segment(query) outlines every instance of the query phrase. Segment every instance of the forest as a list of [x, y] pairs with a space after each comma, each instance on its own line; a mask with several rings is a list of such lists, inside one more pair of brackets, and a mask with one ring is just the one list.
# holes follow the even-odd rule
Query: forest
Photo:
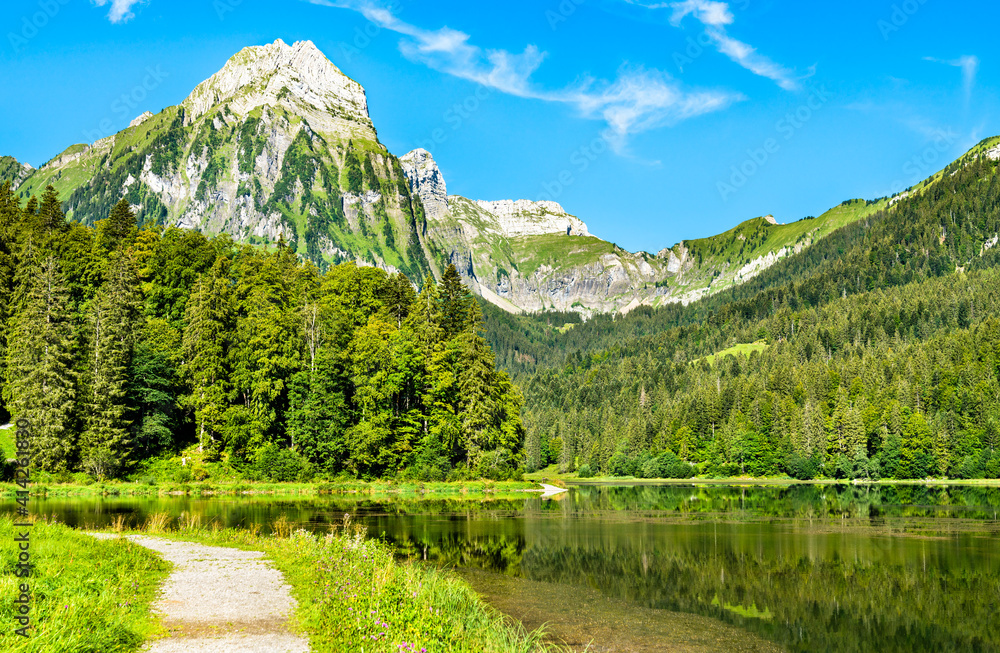
[[195, 446], [206, 462], [224, 460], [246, 478], [283, 481], [346, 476], [363, 478], [404, 477], [431, 480], [476, 477], [507, 479], [523, 467], [522, 397], [505, 372], [497, 368], [484, 334], [480, 307], [451, 266], [438, 283], [428, 276], [418, 290], [405, 276], [345, 262], [322, 273], [280, 241], [272, 250], [236, 244], [226, 234], [209, 238], [197, 231], [137, 225], [134, 210], [124, 199], [91, 228], [68, 220], [52, 187], [23, 206], [7, 187], [0, 189], [0, 344], [2, 355], [0, 419], [28, 417], [33, 425], [33, 468], [62, 477], [83, 473], [98, 479], [128, 477], [151, 461]]
[[995, 161], [975, 156], [959, 161], [918, 191], [790, 256], [746, 283], [687, 306], [671, 305], [582, 320], [577, 314], [510, 315], [471, 296], [453, 265], [436, 281], [418, 280], [347, 262], [322, 272], [281, 243], [269, 250], [187, 230], [138, 225], [125, 200], [91, 228], [65, 219], [53, 189], [22, 207], [7, 189], [0, 194], [0, 346], [2, 350], [2, 415], [35, 415], [40, 470], [107, 478], [131, 475], [146, 462], [194, 446], [209, 460], [225, 460], [248, 478], [283, 480], [336, 477], [442, 479], [477, 477], [501, 479], [555, 465], [564, 473], [652, 478], [761, 476], [847, 479], [1000, 478], [1000, 185]]
[[[487, 310], [488, 335], [499, 358], [526, 393], [526, 463], [529, 471], [553, 464], [578, 474], [649, 477], [734, 476], [865, 479], [962, 478], [1000, 477], [1000, 319], [997, 235], [1000, 231], [1000, 183], [995, 162], [980, 158], [952, 166], [924, 191], [862, 221], [843, 228], [796, 255], [782, 261], [748, 283], [691, 305], [637, 310], [627, 316], [600, 316], [584, 323], [558, 315], [523, 317]], [[747, 355], [711, 356], [748, 342], [764, 344]]]

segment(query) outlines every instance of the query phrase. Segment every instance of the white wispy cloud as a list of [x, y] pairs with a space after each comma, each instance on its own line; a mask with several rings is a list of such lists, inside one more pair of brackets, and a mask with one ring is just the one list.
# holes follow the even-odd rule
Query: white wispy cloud
[[135, 16], [130, 9], [135, 5], [147, 0], [91, 0], [95, 6], [102, 7], [107, 5], [111, 6], [108, 16], [109, 20], [113, 23], [126, 22]]
[[960, 68], [962, 72], [963, 82], [963, 92], [966, 104], [970, 103], [972, 91], [974, 87], [980, 61], [978, 57], [971, 55], [966, 55], [956, 59], [948, 60], [944, 60], [931, 57], [925, 57], [925, 60], [943, 64]]
[[351, 10], [359, 13], [377, 26], [405, 36], [399, 45], [401, 53], [409, 59], [453, 76], [475, 82], [513, 96], [566, 104], [576, 109], [583, 117], [604, 120], [608, 127], [607, 136], [612, 146], [620, 152], [630, 135], [721, 109], [744, 98], [740, 94], [717, 90], [689, 91], [664, 72], [637, 67], [623, 66], [614, 81], [586, 78], [566, 88], [554, 90], [541, 89], [530, 78], [543, 62], [547, 54], [532, 45], [526, 46], [523, 52], [517, 53], [496, 49], [485, 49], [471, 43], [471, 35], [446, 27], [429, 30], [401, 20], [392, 11], [372, 0], [307, 0], [314, 4]]
[[764, 55], [760, 54], [756, 48], [729, 35], [726, 28], [736, 21], [729, 3], [716, 0], [684, 0], [677, 2], [665, 2], [657, 3], [646, 0], [621, 0], [627, 4], [650, 10], [670, 10], [669, 23], [676, 27], [680, 27], [686, 17], [691, 16], [705, 27], [705, 33], [718, 51], [739, 65], [757, 75], [772, 80], [781, 88], [792, 91], [799, 88], [799, 80], [796, 76], [795, 71], [779, 64]]

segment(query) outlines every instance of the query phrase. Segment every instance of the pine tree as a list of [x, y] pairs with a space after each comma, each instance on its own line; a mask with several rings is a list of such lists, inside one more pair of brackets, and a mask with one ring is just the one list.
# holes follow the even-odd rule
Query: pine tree
[[403, 322], [408, 315], [411, 307], [416, 298], [416, 294], [410, 281], [402, 273], [397, 273], [390, 276], [386, 287], [384, 302], [388, 314], [395, 320], [397, 328], [401, 328]]
[[107, 279], [92, 305], [90, 318], [92, 339], [89, 358], [86, 427], [81, 439], [81, 459], [84, 467], [95, 477], [102, 478], [114, 476], [129, 460], [132, 447], [131, 422], [125, 417], [130, 407], [128, 394], [137, 335], [140, 330], [141, 304], [138, 289], [138, 281], [132, 262], [125, 253], [119, 250], [112, 253], [108, 261]]
[[229, 374], [227, 359], [233, 320], [229, 285], [227, 276], [228, 260], [220, 258], [209, 272], [201, 276], [194, 285], [185, 310], [186, 327], [183, 334], [184, 370], [193, 390], [186, 401], [194, 409], [199, 449], [216, 451], [221, 442], [224, 414], [229, 404]]
[[7, 354], [6, 383], [4, 387], [4, 397], [9, 410], [15, 418], [24, 417], [32, 421], [35, 437], [32, 445], [34, 466], [41, 470], [53, 472], [68, 470], [73, 461], [77, 446], [74, 436], [76, 420], [76, 376], [74, 368], [75, 337], [68, 289], [57, 260], [51, 253], [39, 262], [30, 239], [21, 257], [17, 311], [11, 321]]
[[[5, 367], [5, 354], [7, 349], [9, 322], [14, 310], [15, 276], [17, 269], [17, 233], [22, 213], [17, 199], [9, 185], [0, 182], [0, 397], [3, 396], [3, 386], [6, 378]], [[8, 415], [0, 399], [0, 421], [6, 421]]]
[[281, 251], [276, 255], [267, 255], [248, 250], [243, 252], [236, 270], [239, 280], [234, 293], [234, 307], [236, 311], [236, 324], [229, 355], [232, 383], [237, 402], [226, 419], [235, 427], [227, 429], [226, 437], [232, 453], [251, 452], [268, 442], [278, 443], [284, 434], [279, 430], [287, 403], [287, 383], [299, 368], [302, 345], [297, 309], [294, 305], [290, 277], [283, 271]]
[[36, 227], [47, 243], [55, 237], [66, 232], [69, 226], [61, 209], [61, 204], [55, 189], [50, 185], [44, 189], [36, 220]]
[[129, 202], [125, 199], [121, 199], [113, 208], [108, 219], [99, 221], [96, 226], [97, 233], [96, 238], [98, 247], [105, 255], [117, 249], [126, 247], [132, 244], [138, 232], [136, 218]]
[[449, 264], [444, 273], [440, 284], [439, 315], [439, 322], [442, 328], [442, 337], [447, 340], [451, 339], [463, 331], [468, 320], [469, 305], [473, 302], [471, 298], [467, 287], [463, 285], [461, 278], [453, 264]]

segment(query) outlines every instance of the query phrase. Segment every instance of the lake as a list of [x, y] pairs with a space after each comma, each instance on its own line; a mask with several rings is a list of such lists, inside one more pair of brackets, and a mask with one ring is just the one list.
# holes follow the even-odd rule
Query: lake
[[31, 508], [36, 514], [54, 514], [69, 526], [102, 525], [125, 512], [136, 522], [157, 511], [183, 517], [193, 515], [231, 527], [257, 523], [265, 530], [280, 515], [320, 533], [348, 513], [368, 527], [369, 535], [395, 543], [400, 555], [456, 570], [492, 605], [534, 628], [545, 623], [551, 638], [594, 651], [1000, 651], [1000, 488], [964, 487], [813, 485], [734, 487], [736, 486], [676, 485], [579, 486], [555, 498], [421, 500], [417, 498], [343, 496], [292, 498], [265, 496], [34, 499]]

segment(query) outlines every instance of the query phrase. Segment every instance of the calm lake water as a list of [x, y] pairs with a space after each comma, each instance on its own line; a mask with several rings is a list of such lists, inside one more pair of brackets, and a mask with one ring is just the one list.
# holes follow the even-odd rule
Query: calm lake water
[[105, 524], [123, 512], [140, 521], [152, 512], [168, 512], [178, 517], [195, 514], [231, 527], [259, 522], [265, 528], [281, 514], [311, 530], [324, 531], [347, 513], [368, 526], [369, 535], [393, 542], [401, 555], [456, 569], [492, 604], [533, 628], [546, 622], [550, 636], [582, 650], [589, 642], [591, 651], [1000, 651], [1000, 488], [893, 486], [821, 486], [753, 487], [668, 485], [648, 486], [577, 487], [553, 500], [530, 496], [516, 500], [426, 500], [387, 498], [186, 497], [55, 499], [33, 501], [33, 512], [56, 515], [69, 525]]

